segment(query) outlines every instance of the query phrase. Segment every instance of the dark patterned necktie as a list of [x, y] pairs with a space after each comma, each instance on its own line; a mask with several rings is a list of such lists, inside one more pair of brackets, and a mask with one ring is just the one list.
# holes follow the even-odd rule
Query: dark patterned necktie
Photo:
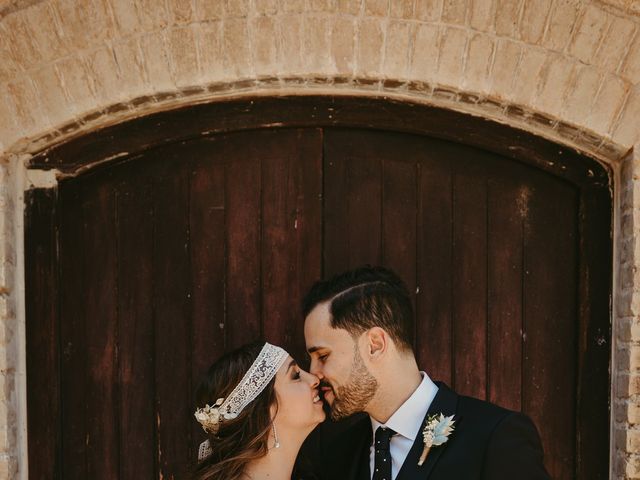
[[372, 480], [392, 480], [392, 463], [390, 451], [390, 438], [397, 433], [389, 428], [378, 427], [375, 433], [374, 446], [374, 470]]

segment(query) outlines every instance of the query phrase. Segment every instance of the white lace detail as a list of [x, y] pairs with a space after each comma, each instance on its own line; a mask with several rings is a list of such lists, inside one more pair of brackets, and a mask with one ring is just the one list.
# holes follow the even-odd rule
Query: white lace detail
[[[267, 385], [274, 377], [287, 358], [289, 354], [280, 347], [265, 343], [260, 353], [240, 382], [226, 399], [219, 398], [212, 407], [207, 404], [204, 408], [198, 408], [195, 413], [196, 418], [206, 432], [216, 434], [221, 421], [236, 418], [245, 407], [258, 397]], [[199, 461], [212, 453], [211, 447], [208, 440], [200, 445], [198, 457]]]

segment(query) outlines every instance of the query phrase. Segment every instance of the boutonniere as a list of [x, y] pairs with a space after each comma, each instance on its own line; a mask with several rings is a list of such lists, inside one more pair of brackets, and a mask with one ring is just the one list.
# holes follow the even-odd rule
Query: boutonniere
[[421, 466], [426, 459], [429, 452], [432, 447], [441, 445], [447, 442], [449, 436], [454, 430], [454, 426], [455, 420], [453, 420], [454, 416], [445, 416], [441, 413], [438, 415], [430, 415], [425, 422], [425, 426], [422, 432], [424, 443], [424, 448], [417, 465]]

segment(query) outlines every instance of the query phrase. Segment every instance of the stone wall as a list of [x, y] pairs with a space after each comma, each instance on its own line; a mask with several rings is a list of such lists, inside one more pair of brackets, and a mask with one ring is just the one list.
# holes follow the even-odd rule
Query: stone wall
[[640, 231], [640, 157], [631, 148], [640, 142], [640, 1], [631, 0], [141, 0], [16, 0], [0, 2], [0, 209], [0, 478], [26, 478], [23, 262], [22, 255], [22, 192], [28, 180], [41, 178], [23, 171], [29, 154], [60, 141], [106, 125], [176, 106], [237, 96], [319, 93], [385, 96], [438, 105], [516, 126], [578, 149], [608, 165], [614, 173], [615, 239], [613, 318], [614, 328], [612, 454], [612, 478], [640, 478], [640, 324], [637, 317], [640, 301], [640, 248], [637, 244]]

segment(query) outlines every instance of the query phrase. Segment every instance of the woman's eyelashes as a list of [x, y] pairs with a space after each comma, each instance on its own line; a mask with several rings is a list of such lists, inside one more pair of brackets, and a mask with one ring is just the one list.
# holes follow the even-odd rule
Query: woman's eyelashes
[[301, 377], [300, 370], [295, 370], [292, 375], [292, 379], [295, 380], [299, 380]]

